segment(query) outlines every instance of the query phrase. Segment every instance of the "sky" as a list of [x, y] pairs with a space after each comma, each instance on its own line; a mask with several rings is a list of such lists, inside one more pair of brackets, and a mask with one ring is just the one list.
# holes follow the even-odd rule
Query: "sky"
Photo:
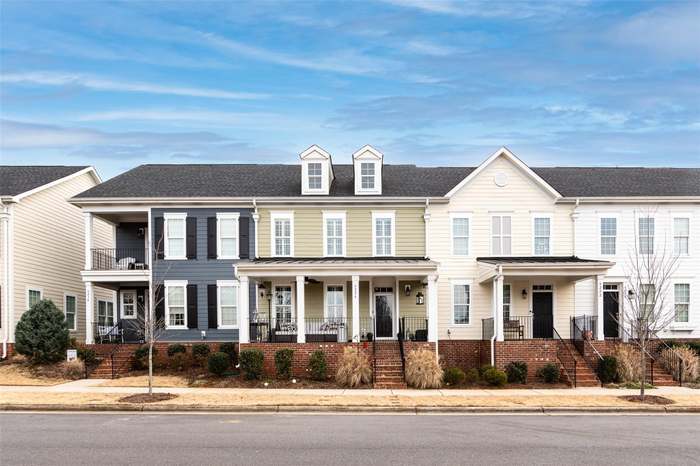
[[316, 143], [331, 153], [335, 163], [351, 163], [351, 153], [368, 143], [383, 151], [386, 163], [412, 163], [425, 166], [475, 166], [503, 145], [532, 166], [700, 166], [700, 2], [509, 1], [427, 1], [423, 0], [254, 2], [84, 2], [0, 0], [0, 156], [2, 164], [62, 164], [95, 166], [104, 180], [143, 163], [297, 163], [299, 152]]

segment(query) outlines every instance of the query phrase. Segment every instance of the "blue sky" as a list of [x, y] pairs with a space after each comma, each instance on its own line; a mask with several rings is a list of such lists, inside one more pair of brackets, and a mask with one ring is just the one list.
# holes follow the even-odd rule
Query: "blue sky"
[[415, 163], [421, 165], [476, 165], [503, 144], [531, 165], [601, 165], [700, 166], [700, 2], [612, 2], [590, 1], [526, 2], [388, 0], [371, 2], [86, 2], [38, 2], [1, 0], [0, 7], [0, 141], [2, 164], [92, 164], [105, 179], [141, 163], [296, 162], [299, 152], [314, 143], [333, 153], [335, 163], [349, 163], [351, 153], [368, 142], [384, 152], [386, 163]]

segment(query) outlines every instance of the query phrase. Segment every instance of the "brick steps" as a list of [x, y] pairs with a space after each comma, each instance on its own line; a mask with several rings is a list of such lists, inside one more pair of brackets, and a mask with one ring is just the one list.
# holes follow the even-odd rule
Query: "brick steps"
[[[112, 378], [113, 374], [112, 359], [114, 363], [114, 376], [118, 376], [127, 374], [130, 368], [131, 358], [135, 349], [139, 345], [105, 345], [95, 348], [97, 353], [102, 359], [96, 368], [89, 373], [89, 378]], [[113, 358], [109, 357], [113, 350], [115, 350]]]
[[377, 342], [375, 349], [375, 361], [374, 388], [385, 389], [402, 389], [407, 387], [404, 378], [404, 374], [399, 346], [398, 342]]

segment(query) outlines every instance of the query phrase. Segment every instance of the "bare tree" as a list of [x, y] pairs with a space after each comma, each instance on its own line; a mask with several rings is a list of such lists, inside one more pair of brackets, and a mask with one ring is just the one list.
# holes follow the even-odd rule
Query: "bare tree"
[[[143, 331], [143, 337], [145, 342], [148, 347], [148, 394], [152, 396], [153, 382], [153, 352], [155, 345], [165, 333], [165, 322], [163, 318], [158, 319], [155, 316], [154, 308], [164, 300], [163, 292], [154, 292], [155, 297], [159, 295], [158, 302], [153, 302], [150, 307], [143, 304], [139, 304], [139, 312], [137, 312], [137, 320], [136, 324], [139, 329]], [[161, 284], [161, 288], [155, 287], [156, 290], [163, 289]]]

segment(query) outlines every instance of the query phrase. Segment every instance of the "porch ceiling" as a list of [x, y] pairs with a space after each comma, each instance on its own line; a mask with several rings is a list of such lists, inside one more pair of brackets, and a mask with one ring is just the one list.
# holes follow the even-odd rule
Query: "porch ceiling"
[[497, 274], [500, 266], [502, 275], [510, 277], [542, 277], [546, 276], [568, 278], [572, 280], [577, 280], [606, 273], [616, 263], [607, 261], [583, 259], [575, 256], [519, 256], [517, 257], [478, 257], [477, 261], [479, 269], [479, 281], [483, 283], [494, 278]]
[[306, 275], [339, 276], [357, 275], [364, 276], [422, 276], [437, 273], [437, 263], [428, 259], [416, 257], [405, 258], [391, 257], [346, 258], [338, 257], [330, 258], [262, 258], [251, 261], [238, 263], [236, 266], [238, 275], [259, 276], [287, 276]]

